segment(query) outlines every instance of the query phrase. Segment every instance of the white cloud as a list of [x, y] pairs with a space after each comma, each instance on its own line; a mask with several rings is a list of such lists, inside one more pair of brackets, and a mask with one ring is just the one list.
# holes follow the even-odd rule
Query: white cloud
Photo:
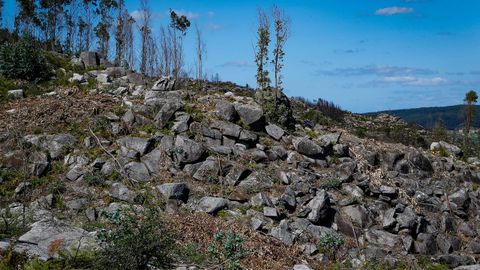
[[415, 12], [413, 8], [405, 7], [399, 7], [393, 6], [395, 7], [390, 7], [379, 9], [375, 11], [375, 15], [392, 16], [392, 15], [403, 14], [407, 14]]
[[[200, 14], [195, 12], [183, 10], [174, 10], [175, 13], [180, 16], [186, 16], [189, 20], [192, 19], [196, 19], [200, 17]], [[168, 15], [170, 15], [169, 11], [167, 11]]]
[[208, 11], [207, 15], [208, 17], [212, 17], [215, 16], [215, 12], [211, 11]]
[[211, 23], [207, 25], [207, 28], [210, 30], [218, 30], [222, 28], [223, 28], [223, 26], [219, 24], [218, 24]]
[[391, 77], [385, 77], [381, 80], [375, 82], [381, 84], [397, 84], [409, 86], [438, 86], [448, 84], [449, 82], [448, 80], [442, 77], [422, 78], [411, 76], [395, 76]]
[[[130, 15], [136, 22], [141, 21], [143, 18], [143, 12], [140, 10], [135, 10], [130, 13]], [[151, 12], [151, 18], [154, 19], [161, 19], [162, 16], [161, 13], [155, 12]]]
[[229, 61], [220, 65], [220, 67], [228, 67], [243, 68], [255, 66], [249, 61]]

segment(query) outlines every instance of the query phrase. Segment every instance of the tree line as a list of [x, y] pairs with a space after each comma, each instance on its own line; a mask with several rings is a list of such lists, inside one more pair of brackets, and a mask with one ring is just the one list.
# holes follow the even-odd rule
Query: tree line
[[[177, 78], [182, 75], [184, 62], [183, 51], [183, 42], [191, 23], [187, 17], [170, 10], [170, 24], [161, 27], [157, 32], [152, 29], [152, 14], [149, 4], [149, 0], [140, 0], [140, 8], [134, 16], [126, 9], [125, 0], [16, 0], [17, 12], [11, 32], [3, 27], [1, 40], [3, 44], [8, 41], [13, 42], [23, 39], [32, 39], [40, 43], [42, 49], [70, 55], [77, 55], [84, 51], [97, 51], [104, 60], [112, 59], [114, 65], [132, 69], [137, 67], [141, 73], [151, 76], [172, 76]], [[201, 80], [205, 77], [203, 66], [205, 51], [205, 43], [201, 32], [197, 26], [196, 31], [197, 52], [196, 67], [196, 77]], [[4, 0], [0, 0], [0, 23], [2, 19], [2, 11], [4, 4]], [[136, 44], [137, 36], [139, 48], [135, 48]], [[160, 33], [155, 36], [154, 32]]]

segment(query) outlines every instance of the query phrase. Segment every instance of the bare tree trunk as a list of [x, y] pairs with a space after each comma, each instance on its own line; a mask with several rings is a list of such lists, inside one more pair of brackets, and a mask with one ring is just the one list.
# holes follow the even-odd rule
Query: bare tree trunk
[[196, 39], [197, 59], [197, 68], [196, 73], [197, 80], [201, 88], [203, 79], [203, 66], [204, 56], [206, 52], [205, 45], [204, 41], [203, 41], [201, 33], [198, 27], [198, 25], [196, 25]]

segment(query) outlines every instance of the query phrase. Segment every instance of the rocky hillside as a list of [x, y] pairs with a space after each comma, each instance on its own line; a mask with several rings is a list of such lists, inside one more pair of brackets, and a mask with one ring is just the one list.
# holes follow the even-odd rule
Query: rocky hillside
[[[461, 159], [461, 149], [443, 142], [433, 143], [430, 150], [361, 136], [377, 127], [396, 126], [401, 135], [406, 124], [389, 118], [378, 119], [347, 115], [344, 123], [315, 124], [299, 118], [307, 109], [299, 104], [292, 104], [280, 93], [258, 93], [228, 84], [206, 84], [200, 87], [194, 82], [179, 82], [166, 78], [154, 82], [138, 74], [114, 67], [70, 76], [71, 85], [36, 97], [25, 97], [22, 91], [10, 92], [10, 101], [0, 104], [0, 194], [1, 198], [0, 245], [2, 269], [95, 269], [97, 255], [107, 254], [113, 269], [128, 269], [127, 264], [140, 257], [149, 259], [139, 269], [450, 269], [480, 269], [476, 264], [480, 253], [480, 207], [478, 158]], [[148, 234], [157, 225], [173, 235], [161, 256], [156, 249], [135, 255], [149, 245], [161, 246], [157, 236]], [[150, 221], [148, 214], [153, 208], [158, 215]], [[158, 263], [163, 255], [169, 258], [168, 264]], [[363, 133], [356, 132], [361, 125]]]

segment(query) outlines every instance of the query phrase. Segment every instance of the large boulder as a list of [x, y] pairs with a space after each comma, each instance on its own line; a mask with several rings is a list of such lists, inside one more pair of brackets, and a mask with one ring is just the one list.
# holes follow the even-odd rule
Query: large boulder
[[155, 144], [155, 140], [149, 138], [129, 137], [125, 137], [118, 140], [117, 141], [118, 144], [122, 147], [123, 147], [136, 151], [141, 156], [142, 156], [148, 153], [154, 145]]
[[280, 140], [283, 136], [285, 133], [285, 131], [280, 127], [274, 124], [268, 124], [265, 128], [266, 131], [268, 135], [272, 137], [272, 138], [276, 140]]
[[433, 151], [439, 151], [437, 152], [443, 151], [447, 154], [449, 155], [456, 156], [462, 156], [463, 154], [463, 152], [458, 146], [442, 141], [438, 142], [433, 142], [430, 146], [430, 150]]
[[255, 92], [255, 100], [260, 104], [262, 104], [262, 107], [268, 121], [275, 123], [288, 128], [292, 128], [295, 123], [295, 119], [293, 116], [293, 110], [292, 110], [289, 98], [280, 90], [272, 89], [267, 89]]
[[313, 157], [321, 155], [325, 154], [324, 153], [324, 149], [313, 141], [311, 140], [307, 137], [303, 137], [301, 138], [297, 138], [293, 139], [293, 143], [295, 150], [299, 153], [304, 155]]
[[96, 247], [94, 236], [94, 233], [90, 233], [80, 228], [74, 227], [64, 222], [54, 219], [49, 218], [36, 222], [32, 224], [29, 231], [21, 236], [14, 248], [14, 250], [21, 253], [24, 252], [31, 257], [37, 257], [42, 260], [47, 260], [51, 258], [58, 258], [59, 252], [63, 251], [68, 253], [80, 249]]
[[9, 90], [7, 93], [7, 97], [13, 99], [20, 99], [25, 97], [25, 94], [23, 89], [18, 89], [16, 90]]
[[205, 147], [201, 144], [197, 142], [182, 136], [177, 136], [175, 140], [174, 147], [170, 150], [175, 157], [178, 162], [183, 163], [194, 163], [198, 161], [202, 158], [206, 151]]
[[172, 91], [175, 89], [175, 85], [176, 81], [171, 77], [162, 77], [161, 79], [155, 82], [152, 88], [153, 91]]
[[138, 162], [131, 162], [127, 164], [126, 164], [124, 168], [126, 173], [129, 178], [135, 181], [140, 182], [144, 182], [149, 180], [150, 178], [150, 174], [148, 169], [144, 163]]
[[174, 116], [175, 112], [176, 112], [182, 108], [183, 108], [184, 104], [180, 101], [175, 99], [171, 99], [173, 100], [169, 100], [166, 104], [165, 103], [156, 115], [154, 119], [155, 124], [157, 128], [162, 129], [166, 127], [170, 119]]
[[328, 194], [325, 190], [321, 190], [319, 191], [318, 191], [316, 196], [307, 204], [307, 207], [310, 211], [307, 217], [307, 219], [311, 221], [313, 223], [318, 223], [323, 219], [327, 218], [328, 214], [329, 214], [330, 204], [330, 199]]
[[73, 135], [69, 134], [59, 134], [55, 135], [28, 135], [23, 138], [28, 142], [38, 147], [42, 150], [47, 151], [52, 159], [57, 159], [66, 154], [67, 150], [72, 147], [77, 143], [77, 139]]
[[80, 55], [80, 57], [86, 67], [89, 67], [96, 66], [100, 65], [100, 58], [98, 53], [94, 52], [82, 52]]
[[188, 197], [189, 191], [189, 190], [188, 186], [184, 183], [168, 183], [157, 186], [156, 188], [161, 195], [165, 198], [168, 199], [172, 199], [186, 201]]
[[246, 124], [251, 128], [257, 130], [262, 130], [264, 126], [265, 120], [264, 113], [262, 109], [260, 107], [248, 104], [235, 104], [235, 108], [239, 115], [242, 121]]
[[197, 206], [198, 211], [205, 212], [210, 214], [214, 214], [228, 206], [228, 200], [223, 198], [213, 197], [207, 197], [209, 196], [201, 198]]
[[237, 119], [238, 115], [233, 104], [229, 102], [222, 100], [221, 100], [216, 103], [216, 115], [221, 119], [228, 121], [233, 121]]

